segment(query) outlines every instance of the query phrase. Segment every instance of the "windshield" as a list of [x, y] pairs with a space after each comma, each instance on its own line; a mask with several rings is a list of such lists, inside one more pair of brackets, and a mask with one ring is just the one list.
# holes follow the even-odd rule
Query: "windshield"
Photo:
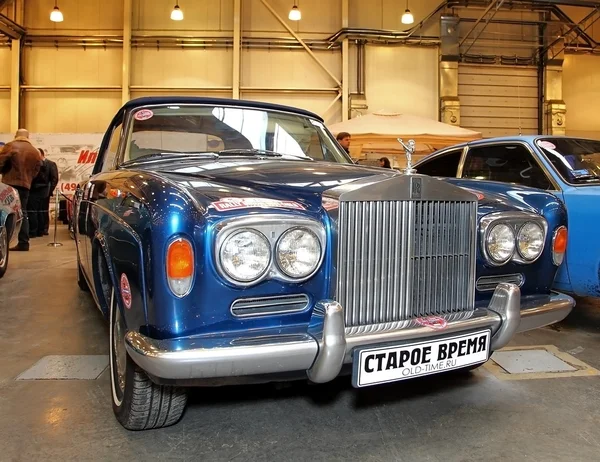
[[600, 182], [600, 141], [569, 138], [547, 138], [538, 140], [537, 144], [565, 181], [572, 184], [581, 184], [596, 183]]
[[342, 163], [352, 163], [351, 159], [343, 151], [319, 121], [301, 115], [258, 109], [221, 106], [171, 105], [140, 109], [135, 112], [123, 160], [124, 162], [154, 160], [175, 159], [179, 160], [204, 158], [213, 159], [218, 156], [206, 156], [207, 152], [223, 157], [239, 156], [250, 157], [270, 157], [287, 160], [315, 160]]

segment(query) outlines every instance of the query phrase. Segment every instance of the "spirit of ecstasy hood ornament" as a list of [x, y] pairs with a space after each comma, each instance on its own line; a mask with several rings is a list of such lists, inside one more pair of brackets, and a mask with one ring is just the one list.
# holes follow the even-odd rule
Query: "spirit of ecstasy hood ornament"
[[397, 139], [404, 149], [407, 160], [407, 165], [404, 171], [407, 174], [412, 174], [416, 173], [416, 169], [412, 168], [412, 156], [415, 152], [415, 148], [416, 142], [412, 139], [408, 140], [408, 144], [405, 144], [401, 138], [397, 138]]

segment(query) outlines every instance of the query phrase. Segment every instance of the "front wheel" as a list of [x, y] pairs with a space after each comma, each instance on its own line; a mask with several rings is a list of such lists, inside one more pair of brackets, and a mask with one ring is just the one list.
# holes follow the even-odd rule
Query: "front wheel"
[[9, 255], [9, 248], [8, 235], [6, 227], [2, 226], [0, 229], [0, 278], [2, 278], [7, 271]]
[[115, 292], [113, 288], [111, 295], [110, 306], [110, 352], [111, 392], [114, 412], [117, 419], [124, 428], [131, 430], [143, 430], [166, 427], [178, 423], [184, 411], [187, 401], [187, 394], [185, 390], [179, 387], [158, 385], [151, 381], [147, 374], [137, 366], [127, 353], [125, 346], [125, 339], [126, 329], [124, 320], [115, 298]]

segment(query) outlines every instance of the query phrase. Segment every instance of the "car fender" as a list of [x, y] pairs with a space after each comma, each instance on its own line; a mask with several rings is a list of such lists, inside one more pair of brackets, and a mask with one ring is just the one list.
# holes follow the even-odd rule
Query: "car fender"
[[[135, 230], [115, 214], [102, 209], [98, 214], [98, 227], [94, 234], [91, 247], [93, 267], [99, 269], [94, 272], [94, 284], [97, 289], [97, 294], [100, 308], [104, 316], [108, 319], [109, 313], [110, 294], [102, 278], [106, 277], [110, 278], [110, 282], [115, 289], [116, 298], [118, 305], [122, 311], [128, 329], [140, 331], [147, 324], [146, 307], [146, 287], [144, 261], [141, 239]], [[123, 288], [129, 288], [130, 297], [124, 297]], [[101, 257], [106, 264], [106, 268], [103, 268]]]

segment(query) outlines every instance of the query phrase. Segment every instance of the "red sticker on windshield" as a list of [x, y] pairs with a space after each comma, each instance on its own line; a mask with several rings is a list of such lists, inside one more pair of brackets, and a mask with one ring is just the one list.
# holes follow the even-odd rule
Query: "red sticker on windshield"
[[556, 149], [556, 146], [552, 143], [548, 141], [538, 141], [538, 146], [544, 148], [553, 150]]
[[444, 330], [447, 326], [447, 320], [439, 316], [429, 316], [427, 317], [420, 317], [415, 319], [416, 323], [420, 325], [425, 327], [429, 327], [435, 330]]
[[147, 120], [153, 117], [153, 113], [151, 110], [147, 109], [143, 109], [135, 113], [134, 118], [139, 121], [142, 121]]

